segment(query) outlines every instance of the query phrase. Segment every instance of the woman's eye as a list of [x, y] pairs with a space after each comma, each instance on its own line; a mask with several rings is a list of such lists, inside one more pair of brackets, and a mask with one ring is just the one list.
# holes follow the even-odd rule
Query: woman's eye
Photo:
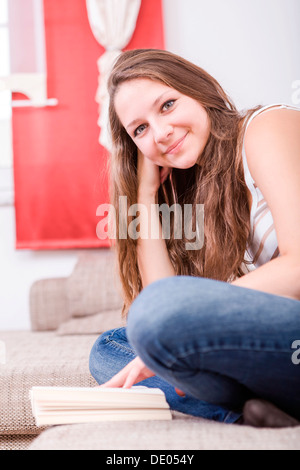
[[136, 137], [142, 133], [146, 127], [146, 125], [142, 125], [138, 127], [134, 132], [134, 137]]
[[162, 107], [162, 110], [168, 110], [174, 105], [175, 101], [176, 100], [171, 100], [167, 101]]

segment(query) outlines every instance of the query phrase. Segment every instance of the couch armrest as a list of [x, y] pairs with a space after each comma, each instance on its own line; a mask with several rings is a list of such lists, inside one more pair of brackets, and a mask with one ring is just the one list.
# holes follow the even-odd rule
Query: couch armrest
[[31, 327], [33, 331], [43, 331], [56, 330], [61, 323], [67, 320], [71, 317], [68, 306], [67, 289], [67, 278], [58, 278], [52, 279], [39, 280], [33, 283], [30, 290], [30, 313]]
[[115, 252], [111, 249], [103, 249], [92, 252], [82, 252], [79, 256], [73, 271], [68, 277], [39, 280], [33, 283], [30, 290], [30, 309], [31, 327], [33, 331], [46, 331], [55, 330], [63, 323], [73, 317], [80, 317], [92, 315], [104, 312], [115, 311], [122, 308], [123, 302], [120, 291], [120, 285], [115, 268]]

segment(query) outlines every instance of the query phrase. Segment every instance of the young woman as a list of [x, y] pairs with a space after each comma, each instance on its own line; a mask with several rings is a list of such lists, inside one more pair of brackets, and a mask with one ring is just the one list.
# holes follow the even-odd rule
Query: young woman
[[[128, 207], [137, 203], [139, 209], [139, 237], [117, 237], [116, 246], [124, 295], [124, 315], [128, 315], [127, 327], [109, 331], [99, 338], [92, 349], [90, 360], [91, 373], [101, 386], [128, 387], [137, 384], [162, 388], [172, 409], [228, 423], [243, 422], [257, 426], [290, 426], [300, 424], [300, 369], [297, 352], [300, 333], [300, 109], [283, 105], [260, 106], [241, 114], [214, 78], [199, 67], [169, 52], [158, 50], [136, 50], [123, 53], [114, 66], [109, 82], [110, 102], [110, 119], [113, 147], [111, 159], [112, 199], [117, 214], [116, 229], [128, 228], [134, 219], [125, 211], [119, 216], [120, 196], [126, 196]], [[183, 224], [182, 211], [172, 212], [170, 236], [165, 238], [162, 227], [164, 221], [155, 205], [164, 203], [185, 209], [192, 208], [190, 219], [196, 234], [202, 232], [196, 209], [204, 204], [204, 238], [200, 248], [188, 248], [185, 230], [180, 238], [174, 232]]]

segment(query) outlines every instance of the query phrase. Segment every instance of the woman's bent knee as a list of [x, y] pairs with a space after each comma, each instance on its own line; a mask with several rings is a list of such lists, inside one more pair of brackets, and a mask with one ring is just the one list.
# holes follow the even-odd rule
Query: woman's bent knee
[[99, 384], [105, 383], [107, 381], [120, 370], [127, 365], [127, 363], [134, 359], [135, 354], [132, 348], [128, 343], [125, 328], [119, 328], [117, 329], [109, 330], [101, 335], [94, 344], [90, 353], [89, 362], [89, 369], [91, 374]]
[[131, 305], [128, 317], [127, 328], [127, 334], [129, 342], [139, 354], [141, 350], [150, 349], [151, 351], [153, 341], [160, 341], [168, 332], [173, 335], [178, 330], [178, 326], [186, 319], [185, 314], [185, 305], [182, 305], [180, 298], [174, 303], [172, 294], [179, 278], [174, 277], [162, 279], [151, 284], [144, 288]]
[[197, 315], [199, 321], [208, 313], [199, 298], [199, 290], [205, 291], [206, 286], [202, 287], [205, 280], [186, 276], [173, 276], [156, 281], [144, 288], [132, 304], [129, 312], [127, 328], [127, 332], [130, 343], [134, 345], [138, 338], [143, 342], [150, 334], [156, 337], [161, 333], [174, 328], [178, 331], [178, 326], [185, 323], [189, 314]]
[[161, 314], [163, 301], [161, 294], [162, 290], [161, 283], [163, 281], [156, 282], [144, 288], [132, 304], [129, 311], [127, 325], [127, 335], [130, 343], [136, 348], [137, 344], [141, 343], [144, 344], [146, 339], [150, 334], [153, 335], [156, 330], [160, 330], [160, 322], [165, 320], [166, 316]]

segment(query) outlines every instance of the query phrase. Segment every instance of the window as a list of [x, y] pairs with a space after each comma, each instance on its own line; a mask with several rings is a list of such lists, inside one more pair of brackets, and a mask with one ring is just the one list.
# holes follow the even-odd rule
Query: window
[[0, 0], [0, 76], [0, 140], [1, 144], [0, 155], [0, 205], [12, 204], [13, 200], [12, 156], [12, 146], [11, 123], [11, 91], [3, 88], [5, 88], [1, 79], [10, 75], [9, 33], [8, 10], [8, 0]]
[[[8, 90], [3, 90], [0, 94], [0, 139], [1, 143], [0, 162], [0, 167], [7, 167], [11, 165], [11, 128], [10, 124], [11, 118], [11, 92]], [[7, 4], [9, 0], [0, 0], [0, 42], [1, 46], [0, 51], [0, 77], [8, 76], [10, 73], [9, 46], [8, 12]], [[0, 79], [0, 87], [1, 85], [1, 78]]]
[[[13, 200], [12, 183], [12, 144], [11, 125], [12, 107], [23, 106], [54, 106], [58, 103], [56, 99], [47, 99], [47, 88], [45, 40], [43, 0], [0, 0], [0, 122], [0, 205], [11, 204]], [[25, 100], [12, 100], [12, 92], [20, 92], [29, 98]]]

